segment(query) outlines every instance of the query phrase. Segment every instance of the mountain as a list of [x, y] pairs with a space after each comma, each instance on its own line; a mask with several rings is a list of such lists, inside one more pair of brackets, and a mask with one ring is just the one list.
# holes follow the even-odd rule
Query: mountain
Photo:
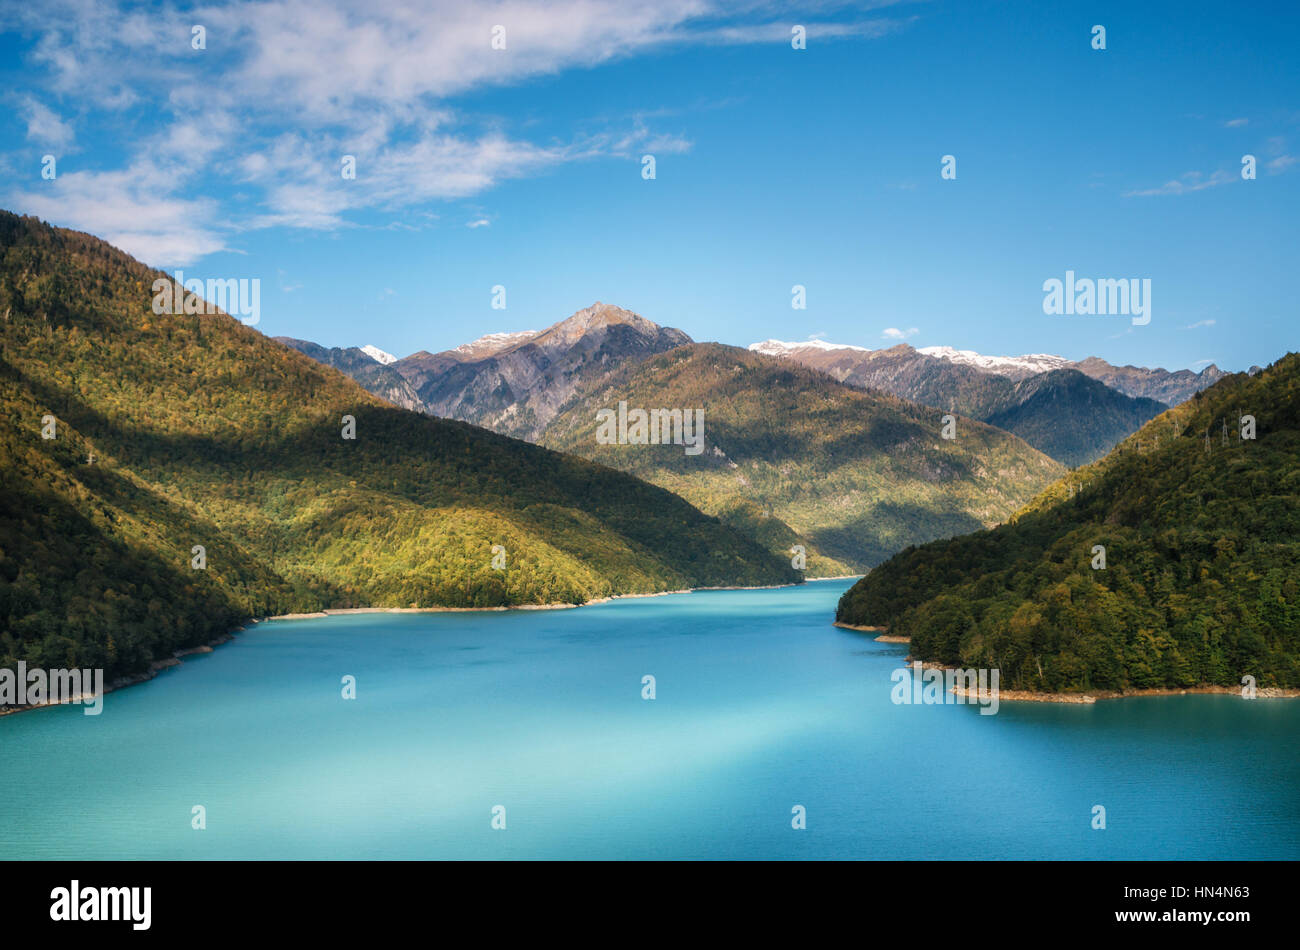
[[983, 416], [982, 421], [1014, 433], [1035, 447], [1070, 467], [1086, 464], [1101, 457], [1128, 435], [1166, 410], [1167, 406], [1154, 400], [1131, 398], [1072, 368], [1063, 368], [1025, 377], [1014, 385], [1009, 406]]
[[[1017, 381], [1056, 369], [1075, 369], [1132, 398], [1151, 398], [1168, 406], [1177, 405], [1227, 374], [1211, 364], [1197, 374], [1189, 370], [1171, 371], [1130, 366], [1117, 367], [1095, 356], [1076, 362], [1051, 354], [1030, 354], [1019, 356], [989, 356], [948, 346], [931, 346], [917, 350], [905, 344], [874, 351], [863, 347], [819, 341], [796, 343], [769, 340], [750, 345], [749, 349], [788, 358], [825, 370], [852, 384], [887, 388], [880, 384], [891, 380], [882, 373], [888, 368], [896, 370], [892, 385], [901, 389], [918, 385], [913, 376], [933, 376], [935, 371], [913, 357], [914, 353], [937, 360], [949, 367], [970, 369], [986, 376]], [[968, 373], [955, 372], [943, 378], [946, 389], [957, 400], [973, 398], [963, 391], [974, 377]], [[989, 408], [976, 393], [974, 404], [952, 406], [957, 411], [978, 413]], [[886, 363], [870, 367], [869, 363], [885, 358]], [[896, 392], [906, 398], [919, 398]]]
[[370, 344], [360, 347], [361, 351], [383, 366], [397, 361], [397, 357]]
[[1096, 357], [1090, 357], [1075, 364], [1074, 368], [1131, 397], [1153, 399], [1170, 406], [1177, 405], [1226, 376], [1224, 372], [1212, 363], [1198, 373], [1187, 370], [1171, 371], [1130, 366], [1117, 367]]
[[466, 344], [462, 344], [447, 352], [448, 355], [460, 360], [476, 360], [485, 358], [537, 336], [539, 331], [529, 330], [525, 331], [488, 333]]
[[985, 372], [1003, 376], [1016, 381], [1022, 380], [1030, 376], [1072, 366], [1071, 361], [1059, 356], [1048, 354], [1030, 354], [1013, 357], [983, 355], [971, 350], [960, 350], [947, 346], [922, 347], [917, 352], [959, 365], [972, 366]]
[[426, 406], [403, 376], [395, 369], [378, 361], [365, 347], [327, 348], [311, 342], [282, 336], [271, 338], [296, 350], [323, 364], [338, 369], [355, 380], [366, 390], [395, 405], [415, 411], [426, 411]]
[[[152, 284], [169, 278], [93, 237], [0, 211], [0, 574], [0, 666], [103, 667], [108, 678], [139, 672], [178, 649], [206, 642], [249, 616], [353, 606], [487, 606], [584, 601], [602, 596], [706, 586], [776, 584], [800, 579], [788, 562], [664, 490], [614, 470], [460, 423], [390, 407], [348, 378], [224, 315], [154, 313]], [[504, 548], [505, 570], [493, 569], [494, 544]]]
[[[943, 664], [1001, 669], [1002, 687], [1053, 692], [1187, 687], [1203, 684], [1236, 687], [1249, 675], [1261, 686], [1300, 686], [1300, 437], [1300, 354], [1289, 354], [1256, 375], [1232, 374], [1150, 422], [1100, 461], [1066, 475], [1004, 526], [907, 550], [876, 568], [842, 596], [836, 617], [843, 623], [889, 627], [891, 633], [910, 637], [913, 657]], [[1250, 416], [1255, 438], [1242, 438]]]
[[1086, 376], [1063, 358], [1041, 354], [1019, 357], [985, 357], [973, 352], [937, 346], [918, 350], [904, 344], [873, 351], [864, 348], [822, 343], [792, 344], [771, 340], [751, 345], [750, 349], [789, 359], [825, 371], [846, 384], [883, 391], [942, 410], [956, 412], [1012, 432], [1065, 465], [1074, 466], [1097, 459], [1133, 431], [1166, 408], [1162, 403], [1126, 396]]
[[[791, 361], [720, 344], [690, 344], [627, 366], [566, 404], [542, 435], [543, 444], [614, 466], [672, 490], [704, 510], [759, 536], [775, 550], [787, 551], [791, 543], [804, 543], [810, 552], [809, 573], [814, 575], [862, 570], [911, 543], [961, 533], [1001, 521], [1062, 473], [1062, 467], [1012, 435], [974, 421], [958, 420], [955, 440], [941, 438], [941, 414], [884, 393], [853, 388]], [[682, 445], [600, 444], [597, 411], [616, 408], [621, 400], [631, 408], [703, 409], [704, 435], [700, 454], [688, 455]]]
[[980, 418], [1008, 405], [1013, 398], [1014, 384], [1010, 379], [989, 373], [972, 366], [952, 363], [923, 353], [904, 343], [874, 351], [852, 346], [819, 343], [793, 344], [770, 340], [749, 346], [750, 350], [789, 359], [827, 373], [843, 383], [861, 388], [880, 390], [908, 400], [975, 418]]
[[1151, 399], [1163, 403], [1166, 407], [1179, 404], [1227, 375], [1212, 364], [1198, 373], [1187, 370], [1171, 371], [1130, 366], [1117, 367], [1095, 356], [1076, 362], [1050, 354], [1032, 354], [1012, 357], [988, 356], [967, 350], [958, 350], [947, 346], [924, 347], [919, 352], [957, 364], [971, 366], [1018, 381], [1040, 373], [1061, 369], [1075, 369], [1132, 398]]
[[451, 351], [433, 354], [422, 351], [391, 364], [409, 383], [429, 413], [459, 419], [522, 438], [535, 440], [557, 411], [575, 392], [623, 365], [690, 342], [690, 337], [678, 330], [660, 326], [630, 311], [599, 302], [537, 333], [493, 334]]

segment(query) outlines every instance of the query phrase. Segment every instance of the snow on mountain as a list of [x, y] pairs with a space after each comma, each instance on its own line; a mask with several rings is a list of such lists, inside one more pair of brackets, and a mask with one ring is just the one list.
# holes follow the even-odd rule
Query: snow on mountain
[[773, 356], [785, 356], [794, 351], [802, 349], [815, 349], [828, 351], [835, 350], [851, 350], [865, 352], [870, 352], [867, 348], [853, 345], [831, 343], [823, 340], [811, 340], [799, 342], [786, 342], [773, 339], [769, 339], [761, 342], [749, 344], [749, 350]]
[[480, 359], [513, 346], [537, 335], [539, 331], [529, 330], [528, 331], [498, 332], [486, 334], [468, 343], [456, 347], [450, 352], [477, 359]]
[[368, 344], [360, 348], [363, 352], [379, 363], [385, 365], [396, 362], [398, 358], [372, 345]]
[[1019, 356], [988, 356], [969, 350], [959, 350], [949, 346], [931, 346], [917, 349], [920, 353], [959, 364], [963, 364], [996, 374], [1017, 374], [1030, 375], [1072, 366], [1074, 361], [1051, 354], [1027, 354]]

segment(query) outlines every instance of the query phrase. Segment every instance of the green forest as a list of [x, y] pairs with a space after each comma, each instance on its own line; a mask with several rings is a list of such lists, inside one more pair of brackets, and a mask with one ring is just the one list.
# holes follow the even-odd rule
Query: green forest
[[[978, 422], [959, 418], [954, 440], [941, 438], [942, 413], [880, 392], [856, 389], [796, 363], [717, 343], [694, 343], [654, 356], [614, 374], [609, 380], [571, 400], [543, 432], [542, 444], [617, 467], [668, 489], [766, 542], [773, 550], [787, 552], [792, 543], [805, 544], [810, 576], [858, 573], [908, 545], [964, 533], [1002, 521], [1058, 477], [1065, 468], [1015, 436]], [[616, 406], [623, 399], [632, 407], [704, 409], [705, 448], [701, 455], [687, 456], [679, 445], [600, 445], [596, 439], [596, 410]]]
[[1001, 669], [1003, 688], [1058, 692], [1239, 685], [1248, 674], [1261, 686], [1300, 687], [1300, 355], [1290, 354], [1255, 375], [1233, 374], [1146, 424], [1103, 459], [1061, 478], [1004, 526], [903, 551], [871, 572], [842, 596], [836, 619], [855, 625], [888, 626], [891, 633], [910, 637], [913, 657], [948, 664]]
[[[205, 643], [249, 617], [354, 606], [487, 606], [582, 602], [609, 595], [709, 586], [793, 583], [801, 579], [785, 559], [670, 493], [607, 467], [459, 423], [397, 409], [369, 394], [347, 377], [265, 337], [227, 315], [156, 315], [150, 309], [155, 272], [96, 238], [0, 211], [0, 666], [103, 667], [109, 679], [138, 672], [177, 649]], [[355, 440], [342, 438], [344, 415], [355, 419]], [[493, 545], [504, 548], [505, 570], [492, 567]], [[196, 544], [205, 548], [205, 568], [191, 565]], [[42, 437], [52, 416], [55, 438]]]

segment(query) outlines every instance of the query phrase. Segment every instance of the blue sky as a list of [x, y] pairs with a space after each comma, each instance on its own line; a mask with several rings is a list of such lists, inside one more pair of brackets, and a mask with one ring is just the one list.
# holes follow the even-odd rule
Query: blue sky
[[[601, 299], [706, 340], [823, 339], [868, 346], [945, 344], [992, 354], [1049, 353], [1171, 368], [1265, 364], [1298, 344], [1296, 268], [1300, 191], [1300, 19], [1296, 4], [1059, 2], [713, 3], [708, 0], [336, 4], [301, 0], [156, 6], [92, 0], [0, 5], [0, 206], [101, 235], [153, 265], [199, 277], [262, 279], [261, 330], [336, 345], [373, 344], [398, 355], [451, 347], [486, 332], [541, 328]], [[1139, 327], [1123, 316], [1044, 315], [1042, 283], [1069, 270], [1081, 277], [1151, 279], [1152, 322]], [[791, 25], [807, 26], [807, 50], [791, 49]], [[807, 287], [807, 310], [790, 308], [792, 285]], [[356, 180], [339, 175], [342, 154], [357, 156]], [[957, 178], [940, 179], [941, 156], [955, 155]], [[1257, 179], [1241, 179], [1242, 155], [1256, 156]], [[642, 180], [641, 155], [654, 154], [657, 178]], [[505, 25], [506, 50], [491, 50], [491, 28]], [[191, 49], [192, 25], [206, 26], [206, 49]], [[1106, 26], [1106, 50], [1092, 49], [1093, 25]], [[45, 154], [56, 155], [57, 178], [40, 177]], [[506, 310], [491, 309], [493, 286], [506, 287]]]

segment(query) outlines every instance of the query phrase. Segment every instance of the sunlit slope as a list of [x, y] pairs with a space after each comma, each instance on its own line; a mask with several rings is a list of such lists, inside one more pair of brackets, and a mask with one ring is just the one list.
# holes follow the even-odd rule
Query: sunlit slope
[[[542, 443], [626, 470], [680, 494], [705, 511], [743, 526], [783, 552], [793, 542], [803, 543], [813, 554], [809, 573], [841, 573], [862, 570], [910, 544], [966, 532], [1002, 521], [1062, 473], [1063, 467], [1014, 436], [981, 423], [959, 419], [953, 440], [941, 438], [941, 413], [880, 392], [859, 390], [792, 362], [720, 344], [688, 344], [629, 367], [569, 403], [543, 433]], [[703, 409], [705, 422], [703, 452], [692, 457], [677, 445], [599, 445], [595, 414], [622, 401], [630, 407]]]
[[[0, 519], [0, 665], [27, 659], [53, 666], [106, 664], [113, 674], [136, 671], [153, 658], [216, 633], [240, 616], [347, 606], [479, 606], [583, 601], [597, 596], [700, 586], [785, 583], [799, 579], [787, 562], [666, 491], [608, 468], [469, 426], [392, 408], [345, 377], [223, 315], [155, 315], [150, 306], [155, 272], [93, 237], [0, 212], [0, 394], [7, 409], [0, 423], [0, 463], [5, 499]], [[206, 547], [206, 571], [189, 566], [193, 545]], [[57, 418], [57, 439], [40, 437], [45, 415]], [[354, 417], [356, 439], [342, 439], [343, 416]], [[494, 544], [505, 550], [505, 571], [492, 567]]]
[[[840, 621], [890, 627], [893, 633], [912, 636], [912, 652], [920, 658], [1002, 669], [1004, 685], [1044, 691], [1235, 685], [1249, 674], [1261, 685], [1300, 686], [1300, 357], [1292, 353], [1256, 375], [1233, 374], [1148, 423], [1105, 458], [1056, 482], [1006, 526], [906, 551], [882, 565], [848, 591], [838, 607]], [[1242, 438], [1244, 416], [1254, 418], [1255, 439]], [[1105, 569], [1094, 569], [1095, 547], [1105, 548]]]

